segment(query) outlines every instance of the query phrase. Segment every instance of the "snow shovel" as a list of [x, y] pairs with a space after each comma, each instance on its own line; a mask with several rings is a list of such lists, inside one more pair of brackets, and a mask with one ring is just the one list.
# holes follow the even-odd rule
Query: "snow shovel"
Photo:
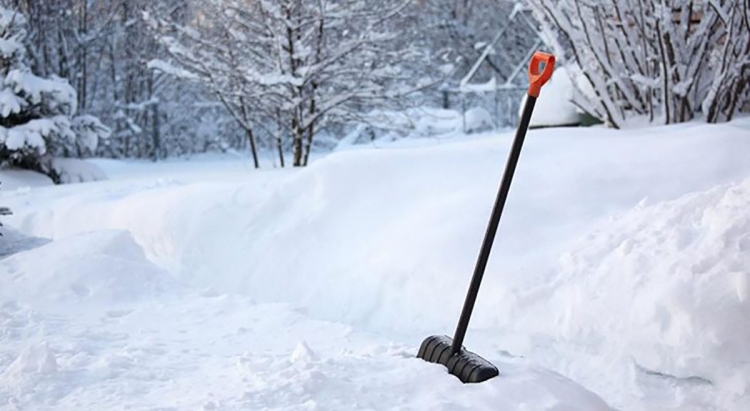
[[448, 368], [449, 373], [457, 377], [464, 383], [476, 383], [485, 381], [499, 375], [498, 369], [488, 361], [476, 354], [466, 350], [462, 345], [496, 233], [506, 201], [536, 100], [540, 93], [542, 87], [551, 77], [554, 67], [555, 59], [553, 55], [540, 52], [536, 52], [532, 57], [529, 68], [529, 78], [530, 82], [527, 99], [523, 110], [520, 123], [513, 142], [491, 216], [456, 330], [453, 339], [443, 335], [430, 336], [422, 342], [417, 356], [429, 362], [441, 364]]

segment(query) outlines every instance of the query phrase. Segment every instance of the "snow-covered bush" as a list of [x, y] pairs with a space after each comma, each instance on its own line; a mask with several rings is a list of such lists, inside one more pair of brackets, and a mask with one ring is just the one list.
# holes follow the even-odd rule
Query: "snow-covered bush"
[[54, 181], [59, 182], [59, 177], [52, 166], [53, 156], [83, 155], [85, 151], [95, 149], [99, 139], [109, 136], [109, 130], [96, 119], [90, 116], [74, 117], [77, 103], [75, 90], [64, 80], [56, 77], [44, 78], [34, 75], [28, 66], [25, 44], [27, 35], [25, 18], [17, 12], [0, 8], [0, 165], [14, 165], [42, 172], [50, 176]]
[[[572, 126], [582, 124], [582, 117], [580, 111], [571, 101], [573, 94], [573, 88], [572, 81], [568, 73], [566, 68], [563, 66], [556, 69], [552, 77], [546, 86], [544, 92], [540, 94], [535, 104], [535, 109], [531, 118], [530, 127], [541, 127]], [[519, 106], [518, 116], [521, 117], [526, 101], [525, 95], [522, 102]]]
[[[572, 100], [584, 110], [612, 126], [620, 127], [631, 117], [643, 117], [668, 123], [689, 121], [702, 111], [708, 122], [729, 120], [749, 100], [750, 93], [750, 4], [747, 0], [528, 0], [541, 24], [544, 34], [560, 56], [579, 69], [586, 82], [573, 81], [577, 89]], [[593, 97], [580, 89], [591, 86]], [[580, 75], [572, 69], [569, 74], [574, 78]]]
[[53, 158], [51, 162], [51, 168], [57, 176], [59, 183], [66, 184], [88, 182], [106, 180], [107, 176], [103, 170], [95, 164], [80, 159], [70, 158]]

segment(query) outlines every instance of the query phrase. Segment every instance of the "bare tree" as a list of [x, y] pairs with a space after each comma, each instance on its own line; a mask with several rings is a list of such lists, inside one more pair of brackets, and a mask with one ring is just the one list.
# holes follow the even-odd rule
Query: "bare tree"
[[279, 132], [290, 139], [293, 166], [307, 165], [315, 136], [322, 127], [349, 119], [359, 114], [365, 107], [373, 107], [414, 90], [418, 85], [413, 82], [411, 73], [402, 73], [401, 64], [420, 52], [405, 42], [399, 42], [398, 35], [389, 24], [400, 17], [410, 1], [388, 0], [374, 4], [360, 0], [320, 0], [313, 2], [294, 0], [203, 0], [200, 4], [201, 13], [188, 25], [177, 25], [163, 19], [157, 20], [164, 33], [162, 39], [179, 73], [188, 73], [198, 79], [213, 91], [252, 139], [256, 130], [260, 130], [277, 144], [282, 153]]

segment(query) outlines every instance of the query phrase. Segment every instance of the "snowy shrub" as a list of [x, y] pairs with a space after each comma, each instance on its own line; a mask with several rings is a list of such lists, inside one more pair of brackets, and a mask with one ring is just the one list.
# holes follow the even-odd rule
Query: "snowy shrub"
[[64, 184], [88, 182], [106, 180], [108, 176], [101, 168], [94, 164], [81, 159], [67, 158], [53, 158], [50, 166], [54, 173], [58, 176], [59, 182]]
[[64, 80], [56, 77], [42, 78], [31, 73], [27, 60], [24, 42], [26, 38], [26, 19], [20, 14], [0, 7], [0, 165], [14, 165], [48, 174], [56, 182], [61, 182], [51, 163], [53, 156], [82, 155], [86, 150], [93, 151], [100, 138], [106, 138], [110, 131], [96, 119], [89, 116], [74, 117], [77, 102], [75, 90]]
[[[750, 91], [750, 0], [738, 0], [528, 0], [545, 34], [558, 54], [580, 70], [587, 84], [575, 81], [576, 91], [572, 99], [580, 108], [614, 127], [620, 127], [631, 117], [644, 117], [669, 123], [689, 121], [702, 111], [707, 122], [728, 121], [747, 102]], [[593, 89], [593, 97], [581, 91], [584, 86]], [[571, 78], [580, 74], [571, 69]]]

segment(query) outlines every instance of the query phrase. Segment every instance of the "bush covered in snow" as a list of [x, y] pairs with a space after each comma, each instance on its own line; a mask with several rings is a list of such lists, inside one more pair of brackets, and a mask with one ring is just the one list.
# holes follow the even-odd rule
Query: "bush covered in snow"
[[94, 151], [100, 138], [109, 137], [109, 129], [93, 116], [74, 117], [77, 103], [75, 90], [64, 80], [56, 77], [44, 78], [34, 75], [28, 65], [25, 43], [27, 35], [25, 18], [17, 12], [0, 8], [0, 166], [13, 165], [38, 171], [48, 175], [56, 182], [60, 182], [60, 177], [52, 165], [53, 156], [83, 155]]
[[[546, 127], [579, 125], [582, 121], [582, 116], [579, 109], [571, 101], [573, 97], [573, 85], [567, 70], [565, 67], [560, 67], [555, 70], [554, 74], [545, 88], [544, 92], [540, 94], [535, 104], [535, 110], [532, 115], [530, 125], [532, 127]], [[521, 117], [525, 104], [526, 96], [524, 96], [522, 103], [519, 107], [518, 116]]]
[[[578, 69], [569, 71], [577, 90], [573, 101], [585, 111], [614, 127], [621, 127], [631, 117], [645, 117], [668, 124], [689, 121], [701, 113], [709, 123], [730, 120], [750, 99], [750, 8], [747, 1], [729, 0], [696, 1], [690, 0], [529, 0], [530, 4], [542, 26], [545, 36], [555, 47], [556, 53]], [[576, 81], [582, 73], [584, 82]], [[585, 92], [588, 87], [593, 93]]]

